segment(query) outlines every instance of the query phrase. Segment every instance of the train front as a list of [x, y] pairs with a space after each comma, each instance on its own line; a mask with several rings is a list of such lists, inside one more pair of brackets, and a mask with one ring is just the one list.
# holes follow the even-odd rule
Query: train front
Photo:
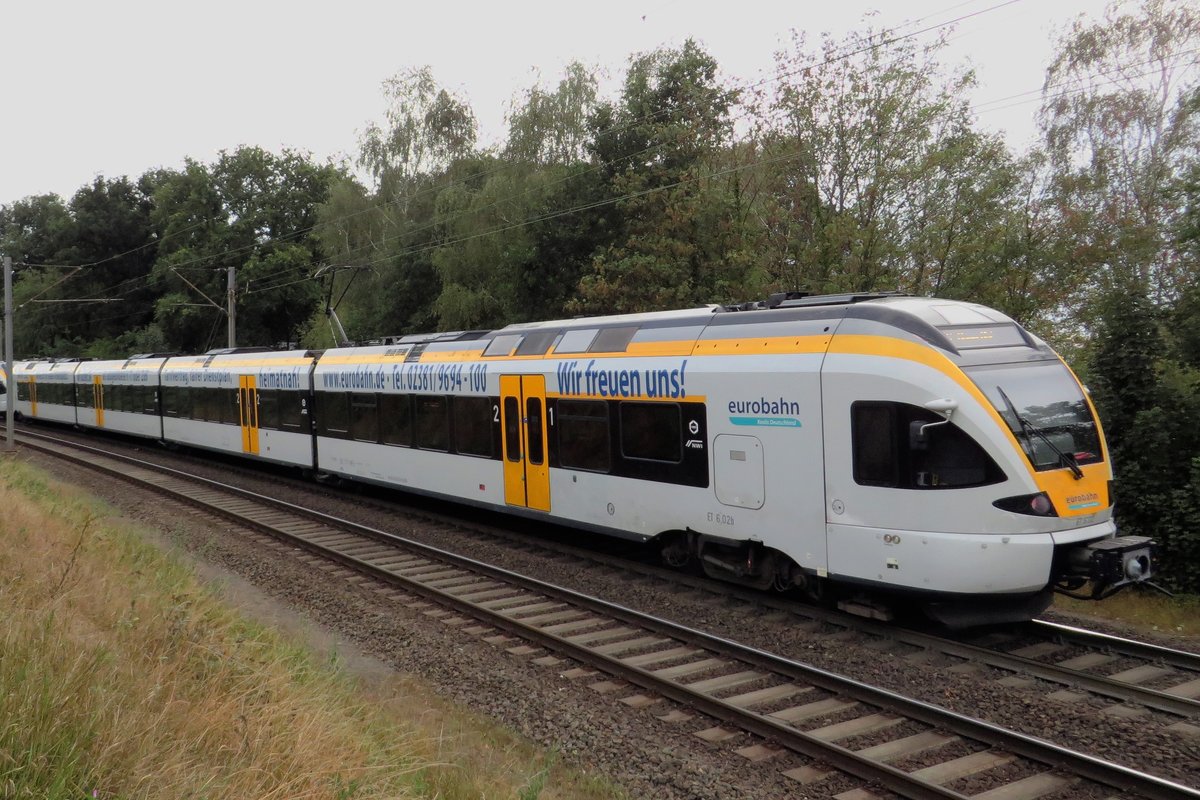
[[[850, 406], [848, 464], [828, 472], [830, 498], [829, 539], [831, 568], [871, 584], [920, 597], [928, 614], [950, 625], [969, 625], [1031, 617], [1048, 605], [1056, 589], [1098, 598], [1153, 576], [1156, 545], [1146, 537], [1116, 536], [1112, 498], [1112, 472], [1096, 411], [1080, 383], [1055, 351], [1003, 314], [979, 305], [922, 298], [898, 298], [861, 304], [850, 310], [834, 336], [823, 372], [825, 409]], [[827, 433], [827, 459], [839, 458]]]

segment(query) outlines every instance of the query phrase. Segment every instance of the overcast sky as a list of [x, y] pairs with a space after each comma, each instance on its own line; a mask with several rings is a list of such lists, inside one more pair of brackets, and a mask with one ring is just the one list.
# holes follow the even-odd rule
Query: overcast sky
[[1056, 35], [1077, 15], [1100, 16], [1103, 0], [1023, 0], [989, 11], [1005, 0], [800, 0], [769, 2], [754, 0], [610, 0], [604, 3], [532, 0], [439, 2], [270, 0], [209, 0], [187, 3], [163, 0], [0, 0], [0, 86], [0, 203], [52, 191], [67, 198], [98, 175], [136, 177], [152, 167], [179, 167], [186, 156], [206, 162], [242, 144], [305, 150], [322, 159], [353, 155], [364, 126], [383, 117], [382, 80], [408, 67], [430, 64], [438, 81], [469, 101], [480, 123], [483, 144], [500, 141], [510, 100], [540, 78], [552, 86], [572, 59], [602, 68], [612, 77], [606, 88], [613, 91], [631, 55], [695, 38], [715, 57], [729, 81], [748, 83], [769, 75], [775, 52], [789, 43], [791, 29], [808, 32], [813, 41], [825, 30], [839, 36], [869, 24], [894, 27], [919, 18], [923, 27], [975, 12], [984, 12], [957, 25], [947, 59], [972, 63], [981, 84], [974, 98], [982, 126], [1005, 131], [1014, 147], [1023, 147], [1033, 134], [1037, 97], [988, 103], [1040, 88]]

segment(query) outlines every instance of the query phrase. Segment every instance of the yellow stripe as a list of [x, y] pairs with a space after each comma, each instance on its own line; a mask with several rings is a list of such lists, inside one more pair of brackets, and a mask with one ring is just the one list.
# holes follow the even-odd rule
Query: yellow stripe
[[[441, 363], [482, 360], [483, 348], [477, 349], [442, 351], [424, 351], [420, 357], [420, 363]], [[528, 356], [524, 359], [539, 358], [538, 356]]]
[[[943, 373], [953, 380], [982, 406], [1002, 432], [1008, 444], [1019, 456], [1036, 486], [1050, 496], [1061, 518], [1094, 513], [1107, 506], [1107, 483], [1110, 473], [1105, 452], [1105, 461], [1080, 467], [1084, 477], [1076, 480], [1068, 469], [1045, 471], [1035, 470], [1009, 427], [992, 404], [982, 392], [953, 361], [936, 349], [904, 340], [887, 337], [862, 335], [838, 335], [829, 349], [830, 353], [896, 358], [920, 363]], [[1067, 496], [1094, 493], [1102, 499], [1101, 507], [1072, 510], [1068, 507]]]
[[191, 369], [230, 369], [250, 367], [269, 367], [306, 366], [312, 364], [314, 360], [310, 357], [302, 358], [296, 358], [276, 359], [268, 361], [260, 360], [254, 360], [222, 361], [203, 366], [208, 357], [181, 362], [168, 363], [163, 367], [168, 370]]
[[320, 365], [347, 365], [385, 363], [404, 363], [407, 354], [402, 354], [384, 355], [379, 354], [371, 355], [351, 355], [323, 356], [320, 360]]
[[708, 355], [751, 355], [821, 353], [827, 351], [832, 336], [824, 334], [820, 335], [734, 339], [701, 340], [696, 342], [692, 354], [697, 356]]

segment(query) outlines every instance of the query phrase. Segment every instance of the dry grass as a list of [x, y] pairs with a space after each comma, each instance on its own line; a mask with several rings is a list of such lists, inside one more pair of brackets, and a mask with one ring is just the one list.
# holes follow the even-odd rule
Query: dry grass
[[0, 798], [351, 798], [612, 797], [615, 793], [601, 782], [550, 767], [553, 760], [512, 735], [430, 700], [426, 689], [402, 678], [368, 692], [329, 663], [229, 610], [184, 567], [146, 544], [95, 500], [51, 482], [35, 470], [7, 458], [0, 461], [0, 781]]

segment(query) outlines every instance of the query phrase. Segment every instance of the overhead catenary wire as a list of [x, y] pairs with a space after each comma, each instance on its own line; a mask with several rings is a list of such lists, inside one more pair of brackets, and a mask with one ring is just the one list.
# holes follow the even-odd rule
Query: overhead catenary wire
[[[792, 153], [752, 162], [716, 172], [682, 180], [669, 184], [554, 211], [524, 220], [461, 237], [433, 242], [391, 252], [377, 258], [366, 260], [361, 266], [371, 266], [406, 256], [413, 255], [501, 233], [568, 215], [623, 202], [681, 186], [691, 182], [725, 176], [749, 169], [795, 158], [799, 154]], [[287, 280], [278, 284], [270, 284], [247, 290], [243, 294], [254, 294], [305, 282], [312, 277], [294, 278], [295, 272], [288, 270], [270, 274], [256, 279], [260, 284], [269, 281], [274, 277], [288, 276]], [[1107, 81], [1100, 84], [1081, 86], [1061, 92], [1052, 99], [1091, 90], [1099, 86], [1108, 85], [1117, 81]], [[941, 116], [947, 116], [959, 112], [959, 107], [950, 107], [942, 114], [923, 121], [925, 125]], [[1122, 75], [1122, 79], [1150, 76], [1155, 72], [1149, 71], [1137, 76]], [[409, 233], [438, 224], [445, 224], [443, 220], [413, 229]], [[156, 277], [147, 275], [142, 278], [128, 279], [122, 283], [138, 280], [150, 280]], [[1043, 90], [1034, 89], [1014, 96], [1019, 97], [1029, 95]], [[465, 213], [479, 213], [495, 204], [488, 205]], [[968, 111], [979, 114], [977, 107], [969, 106]], [[518, 198], [519, 194], [503, 199], [496, 203]], [[1022, 102], [1033, 102], [1042, 98], [1034, 97]], [[385, 237], [385, 241], [393, 241], [396, 237]], [[916, 132], [921, 129], [915, 126], [911, 131]]]

